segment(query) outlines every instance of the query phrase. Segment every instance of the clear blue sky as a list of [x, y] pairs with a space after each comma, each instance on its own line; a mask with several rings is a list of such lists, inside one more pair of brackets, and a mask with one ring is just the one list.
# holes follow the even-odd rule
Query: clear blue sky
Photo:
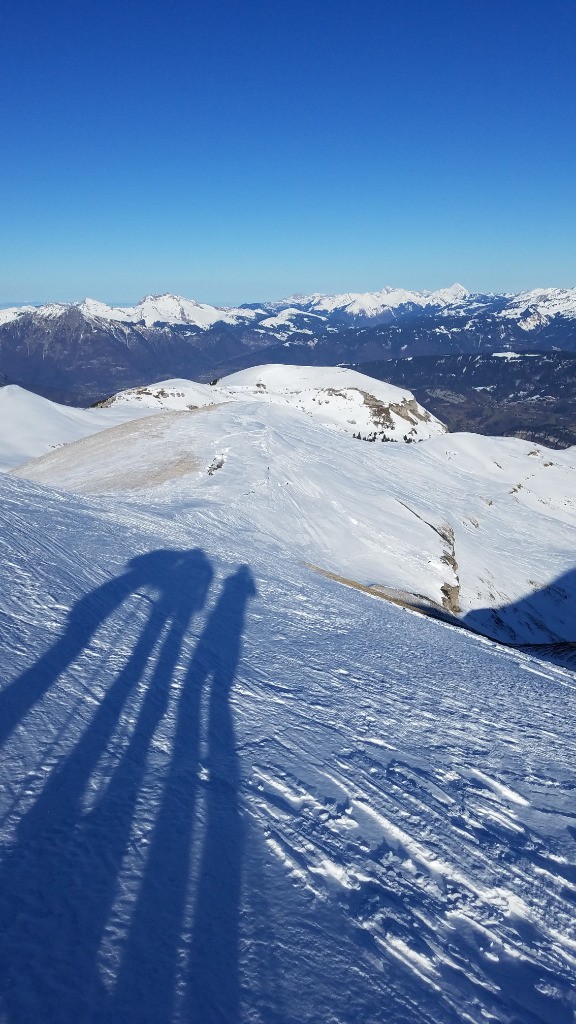
[[572, 0], [404, 0], [372, 2], [331, 0], [155, 0], [7, 0], [0, 14], [0, 303], [91, 297], [113, 302], [135, 300], [148, 292], [172, 291], [211, 302], [234, 303], [310, 291], [372, 290], [387, 284], [430, 289], [459, 280], [472, 290], [515, 290], [542, 285], [576, 286], [576, 3]]

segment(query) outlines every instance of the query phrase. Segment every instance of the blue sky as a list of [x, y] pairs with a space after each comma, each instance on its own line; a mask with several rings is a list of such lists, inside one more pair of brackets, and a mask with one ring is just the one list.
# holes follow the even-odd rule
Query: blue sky
[[573, 1], [399, 0], [395, 3], [330, 0], [213, 0], [209, 3], [93, 0], [21, 0], [3, 5], [0, 17], [0, 106], [3, 155], [0, 162], [0, 303], [93, 297], [112, 302], [132, 301], [149, 292], [171, 291], [213, 302], [231, 303], [312, 291], [373, 290], [386, 284], [433, 289], [459, 280], [472, 290], [517, 290], [542, 285], [576, 286], [576, 5]]

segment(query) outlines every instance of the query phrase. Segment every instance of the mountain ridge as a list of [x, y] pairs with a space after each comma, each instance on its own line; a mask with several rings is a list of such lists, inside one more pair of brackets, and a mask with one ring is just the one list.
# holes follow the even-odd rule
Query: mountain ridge
[[53, 302], [39, 305], [23, 304], [0, 309], [0, 325], [27, 315], [38, 315], [48, 318], [60, 315], [67, 310], [75, 308], [87, 317], [127, 323], [142, 323], [147, 326], [164, 323], [181, 323], [204, 328], [218, 322], [236, 323], [265, 319], [268, 314], [292, 309], [305, 313], [348, 315], [352, 319], [377, 317], [389, 310], [401, 310], [405, 307], [438, 308], [466, 306], [471, 309], [494, 304], [502, 304], [502, 315], [522, 322], [526, 330], [531, 330], [530, 318], [536, 315], [544, 318], [558, 315], [576, 319], [576, 288], [541, 287], [516, 293], [472, 293], [458, 282], [447, 287], [434, 290], [413, 290], [388, 285], [379, 290], [364, 292], [294, 294], [283, 299], [242, 304], [238, 306], [216, 305], [172, 293], [148, 294], [132, 306], [109, 305], [99, 300], [88, 297], [74, 302]]
[[88, 405], [120, 390], [155, 380], [182, 377], [206, 381], [262, 362], [323, 366], [422, 356], [442, 356], [491, 352], [576, 351], [576, 289], [541, 289], [516, 295], [473, 295], [457, 284], [434, 292], [412, 292], [388, 287], [378, 292], [299, 296], [274, 302], [222, 308], [173, 295], [147, 296], [133, 307], [112, 307], [91, 298], [74, 303], [53, 303], [40, 307], [23, 306], [0, 310], [0, 369], [4, 379], [61, 402]]

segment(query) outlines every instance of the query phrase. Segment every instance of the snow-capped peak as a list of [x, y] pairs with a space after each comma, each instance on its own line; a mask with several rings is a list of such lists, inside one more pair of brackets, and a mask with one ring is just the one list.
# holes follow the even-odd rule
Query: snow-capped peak
[[130, 318], [127, 310], [116, 307], [111, 307], [104, 303], [87, 297], [76, 305], [79, 311], [88, 318], [98, 318], [102, 319], [129, 322]]
[[214, 306], [168, 293], [157, 295], [147, 295], [133, 307], [112, 307], [92, 299], [86, 299], [77, 306], [86, 316], [110, 320], [135, 323], [143, 322], [148, 328], [160, 323], [175, 324], [185, 324], [205, 329], [218, 322], [234, 323], [254, 318], [257, 314], [251, 310], [240, 310]]
[[25, 305], [27, 306], [13, 307], [9, 307], [0, 309], [0, 325], [5, 324], [18, 319], [22, 316], [28, 313], [33, 313], [37, 311], [35, 306]]
[[546, 323], [554, 317], [558, 315], [570, 318], [576, 318], [576, 288], [537, 288], [511, 296], [508, 307], [502, 311], [502, 316], [519, 320], [519, 325], [527, 330]]
[[448, 304], [457, 303], [467, 299], [470, 295], [469, 291], [459, 283], [455, 283], [446, 288], [431, 292], [428, 298], [437, 300], [441, 304]]
[[354, 293], [346, 293], [327, 295], [317, 293], [307, 296], [294, 296], [285, 303], [295, 305], [326, 314], [339, 313], [354, 317], [375, 317], [386, 311], [409, 305], [422, 307], [429, 306], [445, 306], [460, 302], [467, 298], [470, 293], [460, 284], [455, 283], [449, 287], [435, 291], [418, 291], [388, 286], [374, 292]]

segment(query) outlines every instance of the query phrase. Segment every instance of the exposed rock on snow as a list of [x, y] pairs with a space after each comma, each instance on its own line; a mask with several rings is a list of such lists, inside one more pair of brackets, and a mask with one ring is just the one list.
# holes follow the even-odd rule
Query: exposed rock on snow
[[446, 431], [444, 425], [416, 402], [410, 391], [374, 379], [356, 371], [337, 367], [310, 367], [269, 365], [255, 367], [224, 377], [211, 386], [180, 380], [169, 380], [119, 393], [106, 401], [103, 406], [137, 403], [150, 408], [184, 409], [227, 401], [255, 400], [300, 410], [325, 426], [368, 440], [420, 440]]

